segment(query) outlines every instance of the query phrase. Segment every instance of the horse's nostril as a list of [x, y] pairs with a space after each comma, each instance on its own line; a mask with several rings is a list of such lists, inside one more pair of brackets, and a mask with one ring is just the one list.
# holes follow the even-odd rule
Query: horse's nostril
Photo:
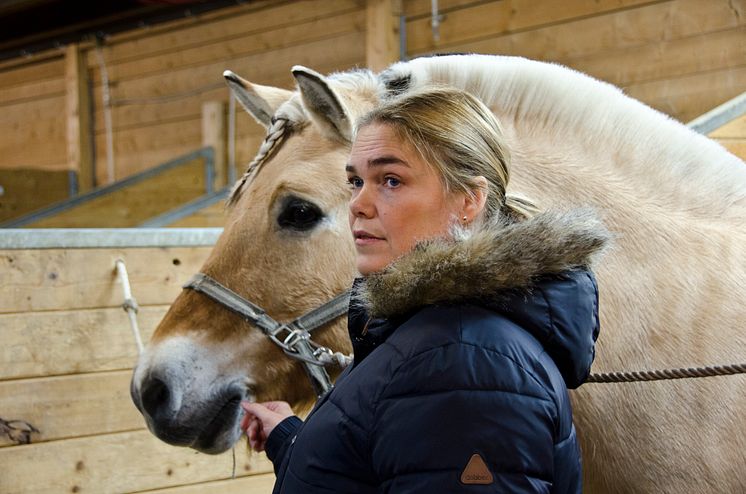
[[171, 395], [167, 384], [163, 381], [157, 378], [152, 378], [142, 383], [142, 391], [141, 395], [142, 405], [145, 410], [150, 416], [154, 418], [159, 414], [159, 410], [168, 409], [169, 407]]

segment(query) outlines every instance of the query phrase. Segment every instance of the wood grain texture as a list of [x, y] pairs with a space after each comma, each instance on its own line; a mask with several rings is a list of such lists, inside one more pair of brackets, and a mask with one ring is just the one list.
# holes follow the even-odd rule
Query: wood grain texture
[[149, 493], [158, 494], [263, 494], [267, 494], [271, 492], [275, 482], [276, 478], [272, 472], [267, 474], [260, 474], [228, 480], [218, 481], [164, 489], [156, 491], [141, 491], [141, 494]]
[[[37, 444], [43, 442], [141, 429], [145, 427], [144, 419], [135, 408], [129, 393], [129, 385], [132, 374], [131, 370], [113, 372], [5, 381], [0, 381], [0, 408], [4, 419], [19, 419], [31, 424], [41, 432], [32, 436], [32, 442]], [[9, 446], [7, 438], [0, 438], [0, 446]], [[109, 328], [100, 328], [103, 332]]]
[[[191, 449], [173, 447], [161, 442], [145, 430], [134, 431], [19, 446], [0, 448], [0, 463], [3, 467], [3, 474], [0, 478], [0, 491], [4, 494], [47, 494], [52, 492], [83, 493], [125, 493], [229, 479], [232, 471], [232, 458], [230, 452], [215, 456], [200, 454]], [[237, 476], [267, 474], [273, 470], [265, 455], [247, 453], [246, 448], [240, 445], [236, 448]]]
[[200, 210], [191, 215], [181, 219], [167, 226], [169, 227], [225, 227], [226, 215], [223, 201], [222, 201]]
[[30, 228], [112, 228], [135, 227], [150, 218], [169, 211], [205, 194], [205, 175], [203, 159], [197, 159], [181, 166], [164, 171], [154, 176], [90, 200], [53, 215], [25, 225]]
[[69, 175], [66, 170], [58, 171], [51, 171], [28, 169], [6, 169], [0, 168], [0, 186], [4, 190], [0, 196], [0, 222], [15, 218], [69, 197]]
[[696, 74], [675, 78], [630, 85], [624, 88], [626, 93], [669, 115], [673, 116], [686, 123], [742, 93], [746, 84], [746, 66], [738, 67]]
[[9, 313], [115, 307], [120, 307], [123, 301], [121, 284], [117, 281], [114, 269], [115, 260], [121, 258], [125, 260], [133, 293], [141, 305], [157, 305], [170, 304], [181, 290], [181, 286], [199, 269], [213, 247], [182, 248], [87, 249], [0, 250], [0, 313]]
[[[4, 343], [0, 348], [0, 380], [17, 379], [131, 369], [137, 358], [137, 351], [127, 315], [121, 307], [110, 308], [85, 310], [32, 312], [0, 314], [0, 337]], [[141, 306], [137, 318], [142, 339], [145, 344], [168, 309], [167, 305]]]
[[439, 27], [440, 41], [434, 40], [432, 34], [431, 19], [427, 17], [415, 19], [407, 23], [407, 53], [412, 54], [439, 50], [468, 41], [494, 37], [504, 33], [533, 29], [543, 26], [633, 6], [654, 3], [649, 0], [572, 0], [560, 2], [549, 0], [516, 0], [510, 1], [487, 2], [465, 6], [451, 11], [445, 10], [446, 14]]

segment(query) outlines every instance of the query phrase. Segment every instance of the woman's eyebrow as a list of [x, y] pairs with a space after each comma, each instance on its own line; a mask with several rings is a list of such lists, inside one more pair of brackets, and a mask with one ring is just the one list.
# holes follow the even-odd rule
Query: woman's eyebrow
[[[378, 166], [390, 164], [401, 164], [399, 165], [410, 166], [407, 162], [395, 156], [386, 155], [372, 159], [367, 162], [369, 166]], [[355, 167], [351, 164], [347, 164], [344, 169], [348, 172], [354, 172], [356, 171]]]

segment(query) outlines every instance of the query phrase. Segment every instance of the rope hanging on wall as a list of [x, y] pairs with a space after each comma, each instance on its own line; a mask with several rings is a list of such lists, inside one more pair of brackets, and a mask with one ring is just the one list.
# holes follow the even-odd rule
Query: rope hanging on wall
[[132, 332], [135, 340], [139, 355], [143, 354], [143, 345], [136, 317], [139, 307], [136, 300], [132, 295], [128, 276], [124, 260], [120, 258], [115, 261], [115, 269], [122, 285], [124, 296], [123, 308], [128, 315]]

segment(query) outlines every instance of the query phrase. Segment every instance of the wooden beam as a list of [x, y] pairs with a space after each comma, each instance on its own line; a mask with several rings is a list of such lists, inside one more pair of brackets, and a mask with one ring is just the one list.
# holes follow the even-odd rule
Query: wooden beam
[[[63, 492], [69, 493], [134, 492], [230, 479], [232, 470], [232, 456], [230, 452], [219, 455], [198, 454], [193, 450], [166, 445], [145, 429], [129, 432], [83, 437], [50, 442], [0, 448], [0, 463], [3, 467], [3, 473], [0, 477], [0, 492], [7, 494]], [[272, 465], [264, 454], [251, 454], [243, 442], [236, 446], [236, 477], [243, 477], [272, 473]]]
[[393, 0], [367, 0], [366, 11], [366, 66], [372, 70], [377, 71], [382, 70], [399, 59], [399, 28], [398, 19], [401, 8], [400, 2]]
[[212, 147], [214, 151], [214, 178], [212, 186], [215, 190], [227, 185], [227, 132], [225, 103], [222, 101], [209, 101], [202, 104], [202, 147]]
[[213, 247], [170, 247], [166, 248], [0, 250], [0, 271], [3, 275], [0, 285], [0, 313], [111, 307], [121, 307], [123, 299], [121, 284], [117, 280], [114, 271], [114, 263], [117, 258], [123, 258], [126, 262], [133, 293], [141, 305], [153, 305], [170, 304], [182, 290], [181, 286], [205, 262]]
[[88, 87], [88, 75], [85, 61], [78, 44], [71, 44], [66, 47], [65, 58], [66, 117], [67, 125], [67, 156], [68, 168], [78, 172], [78, 184], [80, 192], [94, 188], [94, 173], [92, 155], [91, 117], [90, 112], [91, 108]]

